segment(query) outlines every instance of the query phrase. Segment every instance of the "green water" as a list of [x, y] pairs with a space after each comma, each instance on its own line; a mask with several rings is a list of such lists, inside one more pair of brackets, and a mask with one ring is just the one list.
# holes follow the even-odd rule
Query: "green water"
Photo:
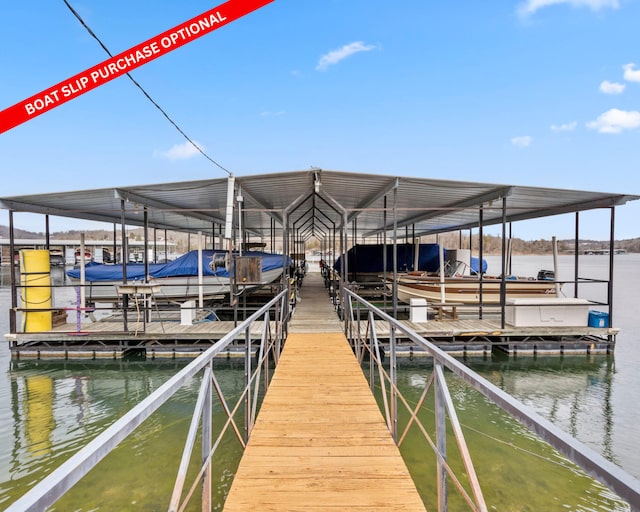
[[[77, 450], [165, 381], [188, 361], [152, 362], [40, 362], [12, 361], [11, 374], [16, 442], [4, 471], [9, 472], [0, 485], [0, 506], [13, 501]], [[628, 506], [532, 435], [523, 427], [456, 378], [448, 374], [450, 388], [489, 509], [504, 511], [606, 511], [629, 510]], [[166, 510], [200, 382], [194, 380], [167, 403], [97, 466], [54, 506], [55, 511]], [[579, 394], [584, 392], [583, 382], [598, 381], [611, 370], [610, 360], [598, 357], [514, 363], [496, 360], [469, 360], [468, 364], [499, 384], [517, 372], [524, 378], [538, 378], [541, 371], [545, 381], [562, 380], [565, 391], [571, 383]], [[428, 509], [437, 510], [435, 459], [419, 428], [412, 427], [400, 449]], [[213, 509], [221, 509], [242, 452], [239, 442], [229, 433], [216, 453], [213, 474]], [[432, 366], [425, 360], [402, 360], [398, 372], [399, 389], [413, 407], [419, 400]], [[216, 374], [229, 402], [235, 402], [243, 386], [243, 370], [238, 360], [215, 362]], [[469, 490], [453, 436], [448, 438], [449, 462]], [[433, 400], [430, 392], [420, 415], [427, 430], [434, 439]], [[460, 496], [450, 482], [450, 510], [467, 510]], [[214, 396], [214, 431], [218, 431], [226, 417]], [[200, 501], [197, 488], [188, 510], [198, 510]], [[197, 471], [198, 461], [193, 460], [187, 481], [189, 486]], [[404, 429], [409, 415], [400, 407], [400, 432]]]
[[[529, 431], [454, 376], [447, 374], [448, 384], [483, 493], [490, 510], [511, 511], [551, 511], [555, 510], [592, 511], [616, 511], [629, 510], [629, 506], [533, 435]], [[437, 511], [435, 458], [423, 435], [417, 427], [413, 427], [400, 448], [428, 509]], [[424, 390], [424, 382], [430, 368], [425, 363], [405, 364], [398, 376], [399, 387], [409, 403], [414, 407]], [[451, 429], [448, 424], [447, 448], [450, 464], [461, 480], [467, 492], [471, 492]], [[607, 358], [594, 358], [585, 367], [583, 358], [574, 358], [574, 370], [582, 374], [596, 372], [607, 366]], [[433, 392], [428, 395], [420, 416], [429, 434], [435, 440], [435, 428], [433, 418]], [[500, 362], [483, 362], [468, 362], [487, 377], [500, 380]], [[449, 483], [449, 498], [450, 510], [467, 510], [464, 502], [452, 483]], [[409, 415], [399, 407], [400, 434], [404, 430]], [[561, 362], [557, 358], [543, 366], [547, 373]], [[531, 372], [531, 368], [526, 365], [518, 371]]]
[[[0, 510], [5, 508], [178, 371], [190, 361], [90, 361], [84, 362], [12, 361], [6, 344], [0, 344]], [[640, 389], [640, 332], [636, 307], [640, 300], [640, 254], [616, 257], [616, 325], [621, 327], [614, 356], [539, 357], [467, 359], [466, 364], [561, 428], [636, 477], [640, 477], [640, 458], [636, 441], [640, 435], [640, 410], [637, 406]], [[449, 376], [451, 391], [490, 511], [627, 511], [629, 507], [533, 436], [528, 431], [468, 387]], [[166, 510], [199, 386], [197, 379], [184, 388], [55, 505], [58, 511]], [[435, 466], [433, 456], [421, 434], [414, 427], [400, 448], [429, 509], [435, 510]], [[239, 443], [229, 435], [216, 453], [213, 486], [216, 509], [220, 509], [241, 455]], [[398, 373], [399, 387], [410, 403], [417, 403], [432, 368], [425, 360], [401, 361]], [[243, 388], [243, 371], [238, 361], [216, 361], [217, 375], [230, 402]], [[601, 279], [607, 268], [607, 258], [591, 257], [584, 259], [585, 276]], [[6, 310], [10, 303], [4, 272], [0, 272], [0, 304]], [[429, 397], [422, 416], [429, 432], [433, 435], [432, 401]], [[456, 490], [450, 485], [450, 511], [465, 510]], [[448, 439], [449, 457], [454, 468], [461, 468], [452, 437]], [[522, 259], [533, 269], [546, 268], [536, 257]], [[214, 406], [214, 420], [218, 426], [224, 417], [219, 405]], [[8, 333], [8, 315], [0, 315], [0, 331]], [[572, 257], [560, 258], [560, 265], [572, 266]], [[197, 493], [190, 510], [199, 509]], [[195, 474], [195, 461], [189, 474]], [[407, 415], [401, 414], [401, 426]]]
[[[3, 464], [3, 477], [0, 486], [0, 507], [12, 502], [173, 375], [189, 361], [164, 362], [42, 362], [12, 361], [11, 375], [16, 441], [7, 465]], [[62, 511], [131, 510], [166, 510], [168, 505], [200, 384], [199, 379], [194, 379], [156, 412], [104, 459], [69, 492], [58, 501], [52, 510]], [[216, 452], [212, 478], [215, 508], [221, 509], [242, 453], [241, 445], [233, 435], [227, 434]], [[243, 369], [233, 361], [215, 362], [216, 376], [224, 392], [227, 403], [235, 403], [243, 386]], [[219, 432], [226, 417], [217, 398], [214, 402], [214, 431]], [[194, 455], [187, 480], [189, 486], [199, 468], [198, 455]], [[200, 501], [197, 491], [188, 510], [198, 510]], [[196, 453], [200, 452], [198, 439]], [[241, 415], [235, 419], [242, 422]]]

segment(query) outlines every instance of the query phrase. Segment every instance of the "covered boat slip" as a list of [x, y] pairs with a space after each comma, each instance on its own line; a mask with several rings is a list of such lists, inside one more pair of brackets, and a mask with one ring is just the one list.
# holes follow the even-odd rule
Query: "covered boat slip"
[[[246, 282], [249, 271], [253, 270], [255, 282], [249, 283], [253, 288], [268, 284], [278, 279], [290, 263], [290, 259], [282, 255], [255, 251], [246, 251], [232, 258], [228, 251], [192, 250], [170, 262], [159, 264], [126, 264], [99, 264], [92, 262], [81, 268], [74, 268], [65, 272], [74, 286], [83, 286], [85, 282], [85, 299], [90, 302], [122, 300], [123, 275], [126, 271], [127, 285], [149, 284], [157, 287], [153, 297], [158, 301], [185, 300], [191, 297], [198, 298], [202, 286], [202, 295], [209, 298], [228, 293], [233, 285], [231, 275], [236, 269], [236, 274], [243, 275], [245, 280], [244, 287], [250, 286]], [[232, 268], [232, 262], [238, 269]], [[256, 268], [250, 269], [251, 263]]]
[[[422, 244], [424, 237], [451, 232], [475, 231], [481, 241], [485, 226], [502, 226], [502, 260], [506, 260], [507, 227], [518, 221], [562, 214], [575, 214], [575, 247], [579, 240], [579, 212], [600, 209], [610, 216], [610, 244], [613, 249], [616, 207], [639, 197], [625, 194], [413, 178], [333, 171], [312, 168], [308, 170], [204, 180], [0, 198], [0, 206], [9, 210], [11, 241], [22, 212], [43, 213], [47, 239], [50, 216], [70, 217], [109, 223], [125, 242], [129, 226], [143, 226], [146, 241], [159, 229], [203, 234], [205, 238], [205, 250], [239, 249], [252, 243], [262, 243], [267, 251], [293, 256], [293, 266], [300, 266], [311, 240], [318, 247], [324, 264], [333, 267], [338, 257], [357, 244], [383, 244], [391, 248], [392, 275], [408, 269], [400, 269], [393, 254], [399, 244]], [[112, 322], [104, 339], [119, 337], [139, 345], [144, 338], [151, 343], [165, 343], [159, 340], [194, 339], [190, 331], [212, 329], [200, 339], [214, 339], [218, 326], [181, 326], [181, 334], [166, 332], [168, 326], [151, 321], [138, 325], [130, 319], [130, 325], [118, 328]], [[480, 333], [498, 333], [507, 328], [503, 310], [497, 327], [480, 324], [491, 319], [477, 317], [478, 324], [443, 324], [430, 320], [418, 330], [427, 336], [455, 338]], [[10, 310], [10, 340], [17, 346], [40, 334], [22, 332], [18, 320], [24, 308], [19, 302], [21, 286], [12, 275], [12, 304]], [[346, 259], [335, 282], [338, 289], [331, 290], [341, 318], [345, 318], [342, 286], [351, 284], [349, 263]], [[601, 304], [609, 316], [609, 325], [613, 329], [613, 253], [610, 249], [606, 304]], [[68, 324], [43, 335], [50, 339], [57, 334], [69, 344], [78, 342], [71, 318]], [[508, 337], [556, 335], [564, 329], [531, 332], [522, 326], [523, 332], [509, 332]], [[574, 297], [579, 297], [578, 281], [581, 276], [576, 250]], [[83, 323], [77, 331], [92, 333], [105, 327]], [[482, 244], [472, 250], [480, 262], [483, 258]], [[601, 330], [605, 337], [611, 337], [613, 331]], [[448, 322], [460, 322], [461, 318], [449, 318]]]

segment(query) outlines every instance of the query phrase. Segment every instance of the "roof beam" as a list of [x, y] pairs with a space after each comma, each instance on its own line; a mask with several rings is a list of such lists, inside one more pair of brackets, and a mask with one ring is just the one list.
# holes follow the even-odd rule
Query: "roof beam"
[[[20, 212], [35, 213], [70, 218], [101, 222], [112, 224], [121, 222], [121, 216], [119, 210], [112, 215], [100, 214], [87, 211], [73, 210], [73, 211], [56, 208], [37, 205], [11, 200], [2, 200], [0, 203], [0, 208]], [[169, 230], [180, 231], [191, 231], [195, 232], [203, 229], [198, 227], [190, 228], [165, 222], [161, 223], [153, 222], [149, 222], [150, 227], [161, 227]], [[140, 226], [144, 227], [144, 219], [131, 216], [127, 216], [126, 221], [128, 225]]]
[[120, 218], [119, 212], [114, 216], [75, 210], [71, 211], [58, 208], [36, 205], [19, 201], [5, 199], [0, 202], [0, 208], [20, 212], [37, 213], [41, 214], [75, 218], [79, 218], [78, 213], [83, 213], [81, 218], [101, 222], [111, 223]]
[[507, 213], [507, 220], [511, 222], [514, 221], [526, 220], [563, 214], [604, 208], [608, 208], [623, 205], [628, 201], [637, 199], [637, 196], [621, 195], [609, 196], [598, 199], [593, 199], [565, 205], [557, 207], [549, 207], [543, 211], [539, 210], [532, 211], [519, 214], [516, 213], [512, 214]]
[[[515, 222], [584, 211], [609, 208], [626, 204], [626, 202], [637, 199], [637, 196], [623, 195], [609, 196], [595, 200], [591, 199], [590, 200], [573, 203], [556, 207], [550, 207], [543, 210], [539, 209], [529, 209], [521, 213], [517, 213], [521, 210], [512, 210], [509, 214], [509, 206], [507, 206], [506, 222]], [[461, 224], [456, 223], [455, 227], [448, 226], [436, 229], [423, 230], [415, 235], [422, 235], [442, 233], [454, 230], [464, 230], [478, 227], [478, 221]], [[493, 216], [488, 216], [486, 210], [484, 215], [483, 222], [485, 226], [500, 224], [502, 220], [501, 207], [500, 213]]]
[[369, 207], [374, 203], [399, 186], [400, 178], [394, 178], [389, 180], [388, 180], [384, 186], [377, 191], [361, 201], [354, 209], [358, 211], [354, 211], [347, 217], [347, 223], [350, 222], [362, 212], [358, 210], [365, 209]]
[[[452, 212], [464, 210], [468, 208], [480, 206], [482, 204], [500, 199], [510, 196], [514, 187], [508, 186], [506, 187], [500, 187], [484, 193], [477, 195], [447, 206], [443, 206], [439, 209], [433, 209], [425, 213], [421, 213], [405, 219], [397, 224], [397, 228], [400, 228], [445, 215]], [[394, 223], [388, 222], [379, 229], [362, 234], [365, 237], [372, 236], [381, 232], [392, 229]], [[446, 209], [446, 213], [442, 212]], [[453, 229], [459, 229], [458, 227]]]
[[[445, 207], [446, 213], [463, 210], [472, 207], [477, 207], [483, 204], [510, 196], [512, 192], [513, 188], [509, 186], [507, 187], [501, 187], [485, 193], [477, 195]], [[397, 227], [402, 227], [443, 215], [442, 211], [437, 210], [433, 210], [426, 213], [420, 214], [406, 219], [399, 223]]]
[[321, 190], [315, 194], [320, 198], [320, 199], [337, 213], [341, 216], [341, 220], [345, 214], [346, 215], [347, 210], [336, 200], [330, 195]]
[[305, 191], [294, 200], [290, 205], [286, 207], [284, 211], [287, 215], [294, 211], [302, 204], [308, 199], [312, 197], [314, 192]]
[[[149, 198], [143, 195], [126, 190], [117, 188], [113, 190], [116, 198], [127, 201], [141, 204], [161, 211], [166, 210], [172, 213], [180, 215], [187, 218], [192, 218], [209, 223], [216, 223], [220, 225], [225, 225], [225, 219], [221, 217], [192, 210], [186, 210], [174, 204]], [[261, 236], [261, 233], [255, 230], [246, 228], [244, 230], [256, 236]], [[245, 194], [243, 189], [243, 194]]]
[[115, 188], [114, 193], [115, 197], [119, 199], [139, 204], [145, 206], [151, 207], [158, 210], [166, 210], [188, 217], [194, 218], [208, 222], [213, 222], [224, 225], [224, 218], [196, 211], [186, 210], [177, 205], [149, 198], [143, 195], [135, 193], [123, 189]]
[[[273, 207], [266, 204], [259, 200], [253, 195], [242, 185], [242, 192], [244, 196], [248, 197], [250, 201], [254, 202], [260, 208], [268, 215], [281, 225], [283, 224], [282, 216], [277, 213], [273, 211]], [[242, 183], [242, 180], [236, 176], [236, 182]]]

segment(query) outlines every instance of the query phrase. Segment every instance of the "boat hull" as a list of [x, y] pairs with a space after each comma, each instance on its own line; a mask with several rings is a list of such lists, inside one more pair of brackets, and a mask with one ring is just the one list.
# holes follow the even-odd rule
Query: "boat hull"
[[[442, 286], [438, 278], [416, 278], [402, 275], [398, 279], [397, 291], [398, 299], [408, 303], [412, 298], [422, 298], [430, 302], [443, 303]], [[457, 303], [468, 305], [478, 305], [480, 301], [480, 281], [476, 278], [446, 278], [444, 284], [444, 302]], [[506, 299], [517, 298], [532, 298], [553, 297], [557, 296], [556, 284], [551, 281], [531, 280], [506, 280]], [[496, 305], [500, 304], [501, 279], [485, 279], [482, 283], [482, 303], [488, 305]], [[392, 283], [388, 280], [387, 287], [391, 288]]]

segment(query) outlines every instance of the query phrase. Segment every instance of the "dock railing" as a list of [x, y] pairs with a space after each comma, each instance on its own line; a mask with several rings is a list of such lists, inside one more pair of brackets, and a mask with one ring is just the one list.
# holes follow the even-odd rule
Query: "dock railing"
[[[415, 424], [426, 438], [434, 453], [437, 461], [437, 480], [439, 512], [448, 510], [449, 478], [454, 484], [471, 510], [486, 511], [487, 507], [480, 486], [447, 385], [444, 370], [448, 370], [511, 416], [567, 458], [630, 504], [632, 510], [640, 510], [640, 481], [635, 478], [550, 422], [412, 330], [347, 288], [343, 288], [345, 300], [345, 334], [351, 342], [356, 356], [362, 364], [368, 359], [369, 381], [373, 392], [377, 373], [381, 394], [381, 405], [388, 427], [396, 442], [400, 447], [410, 427]], [[426, 352], [433, 359], [433, 370], [418, 405], [413, 408], [397, 389], [397, 343], [400, 338], [407, 340], [414, 346]], [[466, 491], [458, 478], [447, 463], [447, 416], [450, 423], [471, 489], [471, 495]], [[417, 415], [432, 387], [434, 391], [436, 440], [432, 440]], [[387, 322], [389, 335], [388, 350], [384, 351], [382, 343], [377, 334], [375, 321]], [[409, 420], [403, 431], [399, 433], [398, 408], [405, 407]], [[383, 364], [388, 355], [388, 368]]]
[[[270, 301], [240, 324], [127, 413], [6, 509], [7, 512], [25, 512], [46, 510], [50, 507], [129, 435], [185, 385], [198, 375], [202, 374], [202, 380], [177, 476], [168, 510], [172, 511], [183, 510], [200, 484], [202, 510], [211, 511], [211, 466], [213, 457], [225, 433], [231, 428], [242, 448], [246, 445], [255, 421], [260, 390], [266, 391], [270, 380], [269, 360], [273, 359], [277, 364], [287, 332], [287, 324], [290, 314], [288, 306], [288, 291], [285, 289]], [[232, 406], [227, 404], [212, 365], [214, 358], [225, 351], [230, 344], [244, 332], [244, 387], [236, 404]], [[200, 470], [185, 495], [187, 469], [199, 431], [202, 442]], [[212, 434], [212, 403], [214, 390], [218, 396], [227, 420], [215, 441]], [[263, 328], [259, 346], [256, 345], [255, 368], [253, 368], [251, 329], [252, 323], [263, 320]], [[236, 423], [234, 415], [244, 407], [244, 424], [242, 429]]]

